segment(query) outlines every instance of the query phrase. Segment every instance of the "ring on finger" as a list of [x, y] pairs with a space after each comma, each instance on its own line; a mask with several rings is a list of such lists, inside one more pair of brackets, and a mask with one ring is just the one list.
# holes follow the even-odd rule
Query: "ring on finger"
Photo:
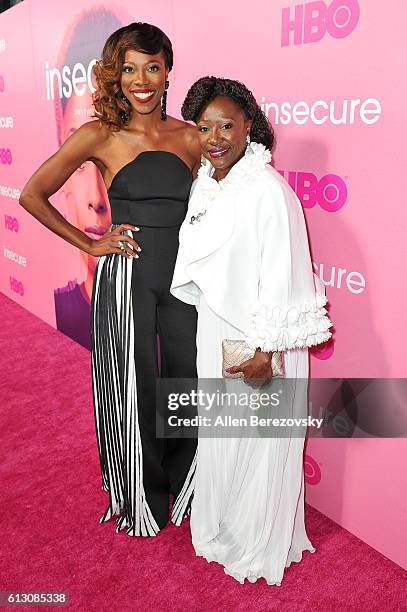
[[125, 249], [124, 243], [121, 241], [119, 241], [119, 246], [122, 251], [126, 250]]

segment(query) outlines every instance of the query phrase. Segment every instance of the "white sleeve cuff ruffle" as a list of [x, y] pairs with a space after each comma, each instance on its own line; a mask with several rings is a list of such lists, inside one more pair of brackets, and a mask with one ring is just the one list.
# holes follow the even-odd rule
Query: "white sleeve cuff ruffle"
[[246, 343], [253, 349], [258, 347], [265, 352], [285, 351], [290, 349], [310, 347], [326, 342], [333, 334], [328, 329], [333, 325], [327, 316], [327, 311], [324, 307], [327, 302], [327, 296], [316, 294], [315, 300], [308, 300], [297, 306], [292, 306], [285, 308], [278, 306], [270, 307], [263, 303], [257, 303], [252, 312], [252, 317], [246, 337]]

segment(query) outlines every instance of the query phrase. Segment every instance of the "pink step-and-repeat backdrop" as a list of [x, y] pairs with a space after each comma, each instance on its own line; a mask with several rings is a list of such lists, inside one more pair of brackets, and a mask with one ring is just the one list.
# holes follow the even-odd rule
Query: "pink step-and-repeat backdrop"
[[[0, 232], [2, 244], [0, 291], [87, 347], [89, 304], [95, 261], [43, 228], [17, 204], [20, 190], [34, 169], [50, 156], [71, 132], [90, 118], [92, 66], [110, 32], [132, 21], [146, 21], [160, 26], [173, 40], [176, 64], [170, 76], [168, 108], [177, 117], [186, 91], [196, 78], [209, 74], [239, 79], [251, 88], [275, 128], [277, 140], [274, 163], [300, 197], [306, 216], [315, 271], [325, 283], [335, 330], [334, 339], [321, 350], [312, 351], [312, 374], [321, 377], [406, 377], [407, 327], [405, 323], [406, 275], [405, 240], [407, 221], [403, 180], [406, 127], [405, 110], [406, 6], [403, 0], [252, 0], [247, 6], [236, 2], [211, 0], [192, 6], [188, 0], [168, 0], [103, 2], [27, 0], [0, 16]], [[405, 439], [310, 439], [306, 456], [307, 502], [407, 569], [407, 445]], [[78, 169], [51, 201], [70, 221], [86, 232], [111, 225], [106, 191], [95, 167], [89, 163]]]

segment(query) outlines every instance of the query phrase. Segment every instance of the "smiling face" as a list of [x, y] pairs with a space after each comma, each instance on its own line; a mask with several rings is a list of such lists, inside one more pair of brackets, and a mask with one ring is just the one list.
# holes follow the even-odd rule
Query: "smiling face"
[[125, 54], [124, 61], [122, 66], [121, 85], [122, 90], [134, 110], [140, 114], [150, 114], [160, 105], [162, 96], [165, 88], [165, 82], [168, 76], [168, 70], [165, 64], [164, 55], [161, 51], [157, 54], [152, 55], [133, 50], [128, 50]]
[[245, 153], [247, 135], [249, 135], [252, 121], [246, 118], [244, 111], [230, 97], [218, 96], [205, 106], [197, 120], [197, 125], [201, 149], [205, 158], [209, 160], [215, 169], [214, 176], [218, 181], [224, 178], [233, 166]]

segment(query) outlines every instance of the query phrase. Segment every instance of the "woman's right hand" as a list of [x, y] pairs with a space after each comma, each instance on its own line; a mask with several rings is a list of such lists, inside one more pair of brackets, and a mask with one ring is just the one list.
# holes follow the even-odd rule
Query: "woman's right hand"
[[[133, 225], [127, 224], [121, 224], [116, 228], [105, 234], [98, 240], [92, 240], [89, 252], [93, 256], [97, 257], [113, 253], [119, 254], [128, 258], [139, 258], [138, 252], [142, 251], [139, 245], [129, 234], [122, 234], [121, 231], [128, 229], [134, 231], [139, 231], [139, 228]], [[121, 244], [125, 248], [119, 248]]]

